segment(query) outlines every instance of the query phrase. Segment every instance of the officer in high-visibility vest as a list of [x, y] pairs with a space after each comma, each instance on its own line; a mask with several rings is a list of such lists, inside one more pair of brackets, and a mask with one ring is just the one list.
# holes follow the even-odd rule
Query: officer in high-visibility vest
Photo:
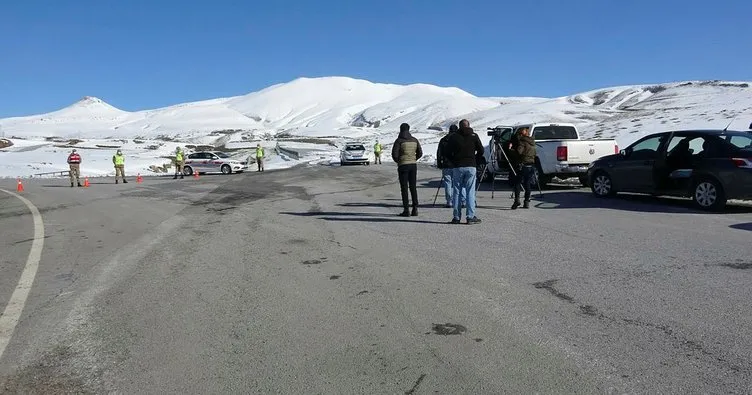
[[374, 148], [375, 160], [375, 164], [381, 164], [381, 158], [382, 146], [381, 144], [377, 139]]
[[127, 183], [125, 176], [124, 168], [125, 158], [121, 150], [117, 150], [116, 154], [112, 158], [115, 169], [115, 181], [118, 185], [118, 176], [120, 176], [123, 182], [123, 183]]
[[264, 156], [264, 151], [263, 147], [259, 144], [257, 144], [256, 150], [256, 154], [257, 172], [263, 172], [264, 170], [264, 166], [263, 161], [265, 154]]
[[180, 146], [176, 148], [175, 163], [175, 174], [173, 178], [174, 179], [178, 179], [178, 174], [182, 180], [184, 177], [183, 171], [184, 163], [184, 155], [182, 150]]
[[80, 165], [82, 160], [80, 156], [74, 148], [71, 153], [68, 157], [67, 162], [69, 165], [70, 186], [74, 188], [74, 179], [78, 187], [82, 187], [79, 177], [80, 177]]

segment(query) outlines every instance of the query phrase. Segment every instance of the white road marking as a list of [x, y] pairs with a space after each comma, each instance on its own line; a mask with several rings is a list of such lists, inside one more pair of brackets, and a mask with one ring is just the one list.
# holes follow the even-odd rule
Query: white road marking
[[24, 307], [29, 293], [35, 278], [42, 252], [44, 240], [44, 226], [40, 212], [29, 200], [15, 193], [2, 189], [0, 190], [17, 198], [23, 202], [28, 208], [32, 214], [34, 225], [34, 236], [32, 244], [26, 264], [15, 289], [4, 311], [0, 317], [0, 357], [1, 359], [14, 331]]

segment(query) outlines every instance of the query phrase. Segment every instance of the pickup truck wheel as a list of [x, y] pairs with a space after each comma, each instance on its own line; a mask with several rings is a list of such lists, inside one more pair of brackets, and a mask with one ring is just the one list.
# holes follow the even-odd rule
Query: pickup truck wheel
[[549, 175], [544, 174], [541, 167], [540, 162], [536, 160], [535, 172], [535, 176], [538, 182], [540, 187], [543, 188], [552, 181], [553, 177]]
[[720, 211], [726, 206], [726, 198], [722, 187], [719, 182], [712, 178], [704, 178], [697, 181], [694, 185], [692, 198], [694, 205], [703, 210], [710, 211]]
[[606, 172], [600, 171], [594, 175], [592, 184], [591, 189], [594, 194], [599, 197], [609, 197], [615, 195], [615, 190], [613, 189], [613, 185], [611, 177]]

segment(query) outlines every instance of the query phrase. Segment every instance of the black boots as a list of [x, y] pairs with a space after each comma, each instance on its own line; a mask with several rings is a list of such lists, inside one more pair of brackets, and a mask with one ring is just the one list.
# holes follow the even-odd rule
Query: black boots
[[404, 217], [414, 216], [418, 216], [418, 213], [417, 206], [414, 206], [411, 212], [406, 206], [403, 211], [403, 212], [398, 215]]
[[[516, 210], [521, 205], [519, 200], [515, 200], [511, 208], [512, 210]], [[524, 204], [522, 204], [522, 208], [525, 209], [529, 209], [529, 201], [524, 201]]]

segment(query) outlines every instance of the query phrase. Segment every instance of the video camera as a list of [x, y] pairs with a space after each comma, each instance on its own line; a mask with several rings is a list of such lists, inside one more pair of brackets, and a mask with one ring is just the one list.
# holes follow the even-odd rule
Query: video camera
[[501, 142], [503, 138], [505, 133], [509, 133], [506, 137], [508, 140], [511, 136], [511, 132], [514, 130], [510, 127], [496, 126], [497, 127], [488, 127], [487, 135], [492, 137], [497, 142]]

